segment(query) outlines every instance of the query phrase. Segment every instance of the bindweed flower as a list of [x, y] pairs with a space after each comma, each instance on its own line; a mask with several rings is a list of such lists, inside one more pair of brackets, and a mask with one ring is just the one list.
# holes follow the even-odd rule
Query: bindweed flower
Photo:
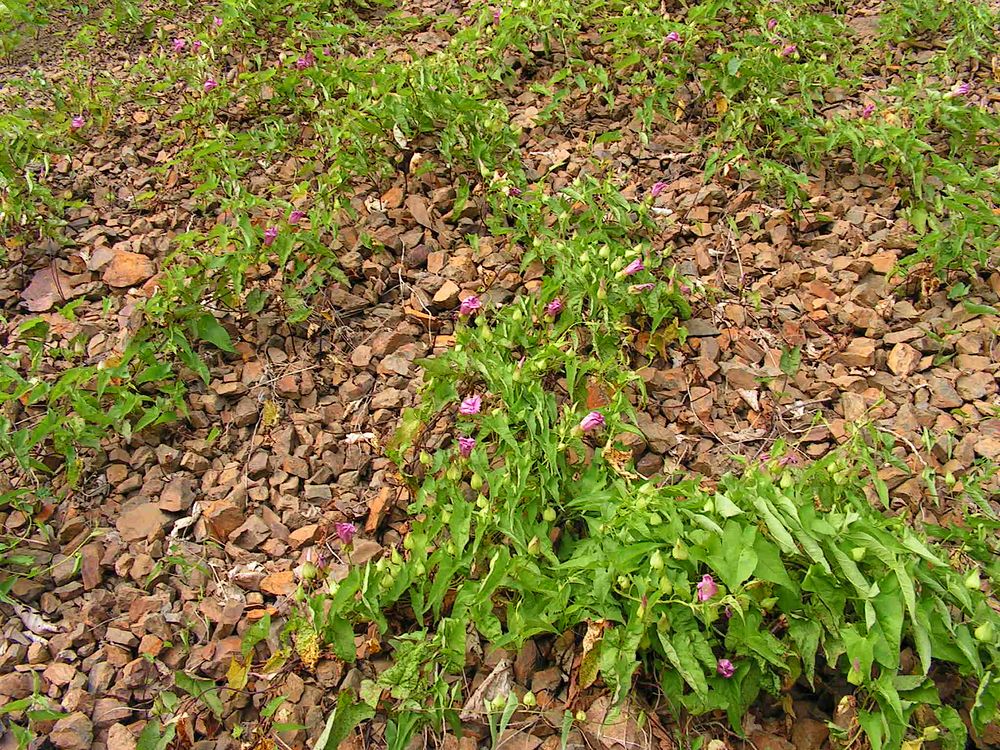
[[861, 118], [867, 119], [871, 117], [874, 113], [876, 108], [873, 103], [867, 103], [864, 107], [861, 113]]
[[727, 679], [731, 678], [735, 672], [735, 667], [731, 661], [723, 658], [718, 660], [717, 665], [717, 673], [724, 678]]
[[546, 307], [546, 315], [555, 318], [560, 314], [564, 307], [563, 302], [558, 298], [551, 301]]
[[350, 545], [357, 531], [355, 524], [351, 523], [338, 523], [335, 524], [335, 532], [337, 536], [344, 545]]
[[193, 53], [197, 53], [200, 49], [203, 43], [199, 40], [195, 40], [192, 44], [192, 51]]
[[476, 295], [472, 295], [462, 300], [459, 311], [461, 315], [466, 316], [470, 315], [482, 308], [482, 302]]
[[678, 32], [674, 31], [670, 31], [665, 37], [665, 41], [669, 43], [681, 43], [682, 39]]
[[210, 92], [219, 86], [218, 82], [213, 79], [215, 78], [208, 78], [204, 84], [204, 88], [205, 92]]
[[216, 15], [213, 19], [213, 25], [217, 28], [221, 27], [222, 26], [224, 22], [222, 18], [217, 16]]
[[786, 57], [795, 54], [797, 51], [797, 44], [789, 44], [782, 49], [779, 56]]
[[305, 212], [299, 209], [295, 209], [289, 214], [288, 222], [293, 225], [298, 224], [306, 216]]
[[71, 130], [75, 131], [80, 129], [84, 126], [86, 122], [85, 118], [81, 114], [73, 117], [70, 124]]
[[777, 20], [773, 18], [768, 20], [766, 25], [768, 30], [774, 30], [777, 26]]
[[701, 602], [705, 602], [709, 600], [718, 593], [718, 587], [713, 578], [710, 574], [705, 574], [697, 585], [697, 599]]
[[665, 190], [667, 186], [667, 183], [662, 181], [658, 181], [653, 184], [651, 190], [651, 194], [654, 199]]
[[306, 55], [300, 57], [296, 60], [295, 67], [299, 70], [303, 70], [312, 66], [315, 62], [316, 58], [313, 52], [309, 51]]
[[967, 96], [971, 92], [972, 88], [971, 84], [967, 82], [963, 82], [957, 85], [950, 91], [950, 96], [954, 97], [963, 96]]
[[605, 418], [599, 411], [590, 411], [581, 421], [579, 427], [585, 432], [590, 432], [605, 426]]
[[640, 284], [632, 285], [629, 288], [630, 293], [636, 294], [637, 293], [643, 293], [653, 289], [657, 285], [654, 283], [644, 283]]
[[172, 47], [175, 52], [180, 52], [184, 50], [186, 46], [186, 40], [179, 38], [175, 38], [172, 43]]
[[268, 247], [272, 245], [277, 238], [279, 233], [279, 229], [275, 226], [271, 226], [266, 229], [264, 233], [264, 245]]
[[474, 438], [463, 436], [459, 436], [457, 439], [459, 447], [459, 452], [462, 457], [469, 457], [474, 448], [475, 448], [476, 442]]
[[474, 395], [464, 398], [459, 407], [459, 413], [465, 415], [469, 416], [478, 414], [481, 410], [482, 406], [482, 399], [480, 396], [473, 394]]
[[625, 276], [631, 276], [645, 269], [642, 258], [638, 258], [633, 261], [622, 271]]

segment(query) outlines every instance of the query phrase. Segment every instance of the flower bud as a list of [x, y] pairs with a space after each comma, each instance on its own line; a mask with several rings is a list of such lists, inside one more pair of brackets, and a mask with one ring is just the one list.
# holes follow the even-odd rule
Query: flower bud
[[535, 694], [530, 690], [523, 695], [522, 701], [523, 705], [530, 708], [535, 706], [537, 702]]
[[543, 514], [543, 520], [548, 523], [552, 523], [556, 520], [557, 516], [555, 509], [550, 506], [544, 509]]
[[991, 643], [994, 639], [994, 627], [992, 622], [987, 621], [977, 627], [974, 632], [976, 639], [984, 643]]
[[655, 512], [651, 512], [648, 517], [648, 522], [650, 526], [658, 526], [662, 523], [662, 519], [660, 515]]
[[689, 555], [687, 547], [679, 538], [675, 543], [672, 551], [672, 555], [674, 559], [683, 561], [688, 559]]
[[855, 562], [859, 562], [865, 558], [867, 550], [863, 547], [854, 547], [851, 551], [851, 556]]
[[480, 490], [483, 484], [483, 480], [478, 473], [473, 472], [473, 473], [470, 479], [470, 485], [472, 489], [476, 491]]
[[586, 721], [587, 717], [586, 713], [582, 710], [578, 710], [575, 715], [575, 721], [582, 722]]
[[976, 569], [967, 575], [964, 581], [965, 587], [971, 590], [979, 590], [981, 586], [981, 581], [978, 569]]
[[451, 481], [457, 481], [461, 475], [461, 471], [456, 464], [452, 464], [446, 471], [446, 478]]
[[540, 552], [540, 543], [538, 537], [534, 536], [529, 542], [527, 546], [527, 550], [529, 554], [533, 556], [537, 556]]
[[663, 558], [661, 553], [659, 550], [655, 550], [652, 555], [650, 559], [650, 567], [655, 570], [660, 570], [663, 568], [664, 564]]

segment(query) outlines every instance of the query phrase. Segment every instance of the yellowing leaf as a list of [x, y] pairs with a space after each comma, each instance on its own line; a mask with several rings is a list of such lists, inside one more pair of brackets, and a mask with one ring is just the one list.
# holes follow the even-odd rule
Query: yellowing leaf
[[729, 108], [729, 104], [727, 99], [722, 96], [718, 96], [715, 101], [717, 114], [723, 115], [727, 112]]
[[584, 689], [592, 685], [596, 680], [599, 669], [599, 658], [600, 652], [597, 647], [601, 641], [606, 623], [602, 620], [588, 623], [588, 628], [583, 640], [582, 648], [583, 652], [578, 678], [579, 689]]
[[227, 673], [227, 683], [230, 688], [234, 690], [241, 690], [246, 687], [248, 679], [249, 664], [243, 666], [234, 656], [231, 660]]
[[280, 410], [276, 403], [270, 400], [266, 400], [263, 405], [262, 418], [262, 423], [265, 428], [269, 428], [276, 424], [280, 415]]

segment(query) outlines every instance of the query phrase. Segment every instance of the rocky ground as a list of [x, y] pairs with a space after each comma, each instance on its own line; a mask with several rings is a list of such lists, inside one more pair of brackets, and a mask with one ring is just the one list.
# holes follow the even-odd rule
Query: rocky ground
[[[531, 292], [537, 272], [519, 273], [518, 249], [485, 240], [476, 252], [461, 238], [482, 228], [483, 201], [460, 220], [449, 214], [455, 192], [445, 173], [398, 176], [390, 186], [358, 185], [352, 203], [363, 219], [340, 233], [338, 255], [351, 284], [330, 284], [309, 323], [289, 326], [280, 309], [226, 319], [238, 354], [211, 353], [209, 386], [190, 377], [186, 419], [127, 439], [111, 438], [90, 461], [84, 480], [61, 501], [44, 509], [51, 537], [43, 536], [18, 510], [2, 514], [7, 533], [30, 533], [24, 544], [45, 572], [12, 587], [19, 605], [0, 604], [0, 704], [40, 693], [55, 700], [69, 716], [35, 725], [48, 744], [66, 750], [136, 748], [136, 731], [177, 670], [222, 681], [247, 627], [269, 613], [274, 624], [266, 648], [277, 648], [277, 628], [297, 584], [294, 569], [306, 559], [342, 559], [333, 524], [353, 520], [361, 529], [350, 560], [359, 563], [399, 543], [409, 527], [394, 467], [381, 451], [404, 408], [417, 402], [421, 379], [414, 361], [449, 346], [459, 297], [488, 288], [496, 299]], [[1000, 318], [966, 304], [1000, 306], [1000, 272], [962, 278], [970, 292], [957, 301], [927, 268], [894, 277], [897, 262], [911, 250], [909, 227], [898, 217], [899, 189], [881, 173], [853, 171], [848, 162], [830, 164], [809, 183], [810, 204], [798, 215], [735, 179], [704, 180], [698, 123], [664, 124], [646, 146], [639, 142], [627, 109], [580, 97], [566, 106], [572, 118], [558, 127], [531, 127], [536, 101], [527, 93], [510, 100], [511, 116], [526, 125], [521, 154], [530, 173], [554, 172], [554, 187], [602, 161], [632, 196], [644, 195], [656, 181], [665, 183], [654, 202], [662, 218], [655, 249], [671, 252], [682, 273], [712, 291], [697, 299], [686, 342], [660, 353], [651, 341], [641, 372], [650, 396], [640, 415], [636, 467], [646, 477], [686, 470], [712, 477], [766, 454], [776, 439], [787, 440], [803, 462], [823, 455], [844, 438], [850, 425], [869, 420], [896, 436], [902, 467], [883, 470], [896, 510], [941, 522], [963, 509], [952, 501], [983, 459], [1000, 458]], [[106, 131], [87, 137], [53, 164], [53, 183], [84, 202], [68, 214], [69, 247], [53, 243], [9, 250], [0, 285], [6, 335], [34, 310], [66, 341], [86, 333], [89, 357], [96, 362], [134, 328], [133, 302], [149, 294], [172, 238], [195, 222], [206, 226], [217, 217], [192, 216], [191, 186], [175, 167], [158, 123], [170, 100], [158, 108], [126, 103]], [[190, 701], [180, 708], [182, 733], [198, 749], [235, 744], [222, 729], [253, 720], [270, 695], [286, 695], [279, 719], [307, 727], [280, 735], [290, 748], [316, 738], [338, 690], [386, 668], [389, 659], [359, 636], [359, 659], [352, 664], [324, 657], [313, 673], [291, 666], [226, 700], [224, 727]], [[558, 639], [540, 638], [512, 657], [516, 682], [557, 707], [569, 688]], [[758, 748], [820, 748], [834, 706], [803, 697], [795, 731], [761, 713], [748, 727]], [[95, 63], [127, 83], [148, 41], [95, 53]], [[513, 750], [558, 748], [558, 722], [517, 733]], [[290, 182], [298, 164], [293, 157], [257, 172], [255, 181]], [[623, 141], [593, 149], [588, 133], [622, 127]], [[2, 79], [22, 74], [36, 62], [25, 55], [4, 62]], [[779, 366], [783, 351], [801, 346], [801, 364], [790, 378]], [[74, 322], [54, 314], [53, 307], [83, 297]], [[491, 654], [468, 673], [483, 680], [504, 654]], [[60, 56], [43, 53], [39, 69], [58, 81]], [[367, 233], [389, 250], [374, 253], [358, 240]], [[444, 738], [444, 747], [471, 748], [474, 738]], [[928, 467], [938, 479], [935, 498], [920, 475]], [[157, 197], [137, 208], [133, 195], [149, 190]], [[381, 743], [376, 733], [353, 740], [356, 747]], [[112, 315], [101, 309], [105, 294], [116, 300]], [[653, 734], [667, 746], [673, 741], [658, 726]], [[437, 45], [436, 31], [415, 42]], [[574, 735], [571, 745], [594, 740]]]

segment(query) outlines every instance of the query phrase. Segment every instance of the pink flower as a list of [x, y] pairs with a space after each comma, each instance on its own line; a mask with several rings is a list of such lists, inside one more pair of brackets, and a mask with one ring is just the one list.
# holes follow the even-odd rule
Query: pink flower
[[670, 31], [665, 37], [665, 41], [669, 43], [677, 43], [681, 42], [681, 37], [678, 32], [674, 31]]
[[662, 181], [658, 181], [653, 184], [651, 190], [651, 194], [653, 198], [657, 197], [660, 194], [667, 188], [667, 183]]
[[789, 44], [782, 49], [779, 56], [785, 57], [789, 56], [797, 52], [797, 44]]
[[717, 673], [724, 678], [727, 679], [731, 678], [735, 672], [735, 667], [731, 661], [727, 659], [719, 659], [717, 663]]
[[344, 545], [350, 545], [357, 531], [355, 524], [351, 523], [338, 523], [335, 524], [335, 533], [342, 543]]
[[768, 20], [766, 25], [768, 30], [772, 30], [772, 31], [776, 28], [777, 24], [777, 20], [773, 18], [772, 18]]
[[464, 415], [476, 415], [481, 411], [482, 403], [482, 398], [475, 394], [464, 399], [459, 406], [459, 412]]
[[652, 289], [657, 285], [654, 283], [643, 283], [630, 286], [628, 290], [632, 293], [642, 293]]
[[551, 301], [546, 307], [546, 315], [555, 318], [560, 314], [564, 307], [563, 302], [558, 298]]
[[713, 578], [710, 574], [705, 574], [697, 585], [697, 599], [701, 602], [705, 602], [709, 600], [718, 593], [718, 588]]
[[631, 276], [645, 269], [642, 258], [638, 258], [631, 263], [623, 270], [624, 276]]
[[460, 455], [464, 457], [468, 458], [476, 445], [476, 441], [474, 438], [463, 436], [459, 436], [457, 439], [459, 446]]
[[500, 23], [501, 13], [501, 8], [495, 8], [493, 14], [493, 20], [495, 24]]
[[199, 40], [195, 40], [192, 44], [192, 51], [193, 53], [197, 53], [200, 49], [203, 43]]
[[327, 46], [323, 48], [322, 52], [324, 56], [330, 56], [332, 53], [331, 47]]
[[581, 421], [579, 427], [585, 432], [589, 432], [604, 426], [605, 424], [605, 418], [599, 411], [590, 411]]
[[482, 307], [482, 302], [477, 296], [472, 295], [462, 300], [460, 307], [460, 314], [465, 316], [470, 315]]
[[275, 226], [271, 226], [266, 229], [264, 233], [264, 245], [268, 247], [272, 245], [278, 236], [279, 232], [278, 228]]
[[306, 214], [303, 210], [295, 209], [289, 214], [288, 222], [293, 225], [298, 224], [301, 219], [305, 218]]
[[861, 113], [861, 117], [866, 119], [871, 117], [875, 111], [876, 107], [873, 103], [867, 103], [864, 107]]
[[213, 25], [217, 28], [221, 27], [222, 26], [224, 22], [222, 18], [217, 16], [216, 15], [213, 19]]
[[72, 130], [76, 131], [80, 129], [84, 126], [86, 122], [85, 118], [81, 115], [77, 115], [72, 118], [70, 126]]
[[797, 455], [793, 454], [789, 454], [784, 456], [778, 460], [779, 467], [796, 466], [800, 465], [801, 461]]
[[175, 38], [172, 43], [172, 47], [175, 52], [180, 52], [184, 50], [186, 46], [186, 40], [179, 38]]
[[299, 70], [303, 70], [313, 65], [316, 59], [313, 52], [309, 51], [306, 55], [298, 58], [294, 66]]
[[218, 87], [219, 84], [212, 78], [210, 78], [205, 81], [204, 85], [204, 89], [206, 92], [210, 92], [214, 89]]
[[515, 186], [510, 186], [509, 191], [508, 189], [508, 194], [513, 197], [521, 197], [522, 193], [521, 189]]
[[950, 91], [950, 96], [954, 97], [961, 96], [966, 96], [971, 92], [972, 88], [971, 84], [967, 82], [963, 82], [957, 85]]

